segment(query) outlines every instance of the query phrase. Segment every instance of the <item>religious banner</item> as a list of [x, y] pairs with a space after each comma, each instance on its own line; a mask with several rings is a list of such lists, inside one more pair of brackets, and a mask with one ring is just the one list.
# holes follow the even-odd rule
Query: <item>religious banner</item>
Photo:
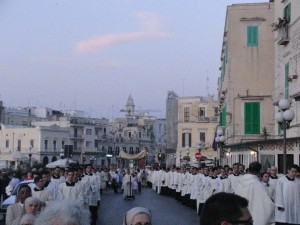
[[134, 160], [138, 160], [143, 159], [147, 156], [147, 152], [146, 150], [142, 150], [142, 151], [136, 154], [130, 154], [123, 151], [121, 151], [120, 150], [119, 157], [123, 159]]

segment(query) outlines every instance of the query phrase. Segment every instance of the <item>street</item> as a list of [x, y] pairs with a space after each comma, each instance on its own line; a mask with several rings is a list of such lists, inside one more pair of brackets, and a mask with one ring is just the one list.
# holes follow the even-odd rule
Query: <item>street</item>
[[153, 218], [152, 223], [156, 225], [194, 225], [199, 224], [199, 217], [196, 213], [196, 211], [181, 204], [181, 203], [170, 197], [158, 195], [150, 188], [143, 188], [141, 194], [135, 194], [135, 200], [123, 200], [123, 195], [120, 193], [115, 195], [112, 190], [103, 193], [101, 202], [100, 207], [98, 219], [98, 225], [122, 225], [122, 220], [125, 212], [134, 207], [139, 206], [145, 207], [150, 209], [152, 213]]

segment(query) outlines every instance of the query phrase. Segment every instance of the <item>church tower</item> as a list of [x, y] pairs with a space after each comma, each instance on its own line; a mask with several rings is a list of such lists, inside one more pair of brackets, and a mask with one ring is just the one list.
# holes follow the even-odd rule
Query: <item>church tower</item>
[[129, 118], [134, 116], [134, 113], [135, 107], [133, 99], [131, 95], [129, 95], [126, 106], [126, 117]]

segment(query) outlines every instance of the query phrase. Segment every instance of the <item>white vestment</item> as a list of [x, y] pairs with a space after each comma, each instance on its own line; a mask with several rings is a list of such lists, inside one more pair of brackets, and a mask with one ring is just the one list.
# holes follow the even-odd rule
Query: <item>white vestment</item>
[[73, 186], [67, 186], [67, 183], [65, 182], [60, 184], [58, 188], [58, 199], [61, 200], [67, 199], [68, 200], [72, 200], [77, 202], [83, 206], [84, 202], [83, 197], [83, 184], [79, 181]]
[[123, 197], [132, 196], [133, 180], [132, 176], [129, 174], [125, 174], [123, 181], [124, 190], [123, 195]]
[[268, 194], [267, 191], [257, 176], [250, 174], [246, 174], [239, 179], [239, 184], [236, 188], [235, 194], [239, 195], [247, 199], [249, 202], [248, 208], [252, 216], [254, 221], [254, 225], [266, 225], [274, 223], [274, 204]]
[[[290, 180], [285, 176], [284, 176], [280, 178], [279, 177], [277, 184], [275, 202], [276, 207], [275, 212], [275, 218], [276, 222], [287, 223], [296, 224], [300, 224], [300, 182], [298, 179]], [[284, 208], [284, 211], [282, 211], [278, 210], [278, 207]]]

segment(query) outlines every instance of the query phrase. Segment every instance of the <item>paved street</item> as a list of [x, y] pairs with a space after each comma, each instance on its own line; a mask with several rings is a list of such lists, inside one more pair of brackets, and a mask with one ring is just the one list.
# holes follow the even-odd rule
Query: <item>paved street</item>
[[196, 213], [196, 211], [185, 206], [173, 199], [169, 197], [157, 195], [152, 189], [146, 188], [142, 190], [142, 194], [135, 194], [135, 200], [123, 200], [122, 194], [115, 194], [111, 191], [104, 193], [103, 194], [100, 208], [98, 225], [122, 225], [122, 220], [124, 213], [133, 207], [140, 206], [148, 208], [151, 210], [153, 217], [153, 224], [158, 225], [195, 225], [199, 224], [199, 217]]

